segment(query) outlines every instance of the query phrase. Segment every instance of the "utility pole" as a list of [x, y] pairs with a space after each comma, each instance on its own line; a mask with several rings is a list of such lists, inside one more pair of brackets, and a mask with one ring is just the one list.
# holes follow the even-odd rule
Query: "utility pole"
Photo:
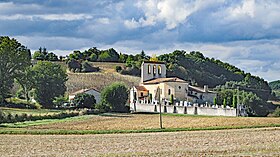
[[237, 117], [238, 117], [240, 113], [240, 100], [239, 95], [240, 97], [239, 92], [240, 94], [239, 90], [239, 86], [237, 86], [237, 107], [236, 105], [237, 109], [236, 107]]
[[160, 89], [159, 86], [157, 89], [157, 93], [156, 94], [158, 98], [159, 106], [159, 114], [160, 118], [159, 116], [160, 120], [160, 129], [163, 129], [162, 122], [162, 114], [161, 109], [162, 105], [161, 107], [160, 94]]

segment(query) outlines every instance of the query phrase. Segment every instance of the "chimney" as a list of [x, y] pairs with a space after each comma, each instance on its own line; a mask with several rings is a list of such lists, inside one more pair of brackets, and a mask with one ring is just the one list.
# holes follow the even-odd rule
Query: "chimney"
[[207, 93], [208, 91], [208, 85], [204, 85], [204, 92]]

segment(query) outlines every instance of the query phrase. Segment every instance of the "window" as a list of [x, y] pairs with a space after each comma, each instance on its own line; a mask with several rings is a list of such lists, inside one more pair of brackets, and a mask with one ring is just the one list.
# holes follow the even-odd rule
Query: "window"
[[171, 89], [168, 89], [168, 95], [171, 95]]
[[142, 98], [144, 95], [144, 93], [142, 92], [140, 94]]
[[156, 72], [156, 65], [154, 65], [153, 68], [153, 73], [155, 76]]
[[181, 86], [177, 87], [180, 89], [181, 89]]
[[151, 65], [149, 63], [148, 68], [148, 74], [151, 74]]
[[158, 67], [158, 74], [161, 75], [162, 71], [162, 69], [160, 65]]

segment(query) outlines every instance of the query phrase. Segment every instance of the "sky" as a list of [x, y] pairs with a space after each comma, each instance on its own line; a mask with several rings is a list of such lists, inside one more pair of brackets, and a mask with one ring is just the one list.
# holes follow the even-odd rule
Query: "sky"
[[84, 50], [94, 46], [100, 49], [114, 48], [119, 52], [130, 54], [134, 54], [139, 53], [143, 50], [150, 55], [154, 54], [159, 55], [165, 53], [170, 53], [175, 50], [196, 51], [200, 51], [206, 56], [211, 58], [213, 57], [232, 64], [245, 71], [261, 77], [268, 81], [280, 80], [280, 0], [0, 0], [0, 35], [9, 36], [15, 38], [21, 43], [33, 51], [38, 50], [39, 47], [45, 47], [50, 51], [54, 52], [59, 55], [66, 55], [76, 50]]

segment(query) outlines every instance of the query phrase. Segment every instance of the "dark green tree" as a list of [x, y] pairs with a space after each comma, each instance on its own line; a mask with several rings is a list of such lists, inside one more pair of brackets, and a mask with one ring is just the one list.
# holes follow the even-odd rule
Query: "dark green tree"
[[46, 56], [46, 60], [51, 61], [58, 61], [58, 56], [52, 52], [48, 53]]
[[237, 102], [238, 104], [237, 99], [237, 95], [235, 95], [233, 96], [232, 107], [235, 108], [237, 107]]
[[53, 108], [55, 107], [53, 101], [55, 97], [63, 96], [66, 90], [66, 88], [65, 84], [67, 80], [67, 76], [66, 72], [60, 65], [49, 62], [44, 62], [40, 61], [33, 67], [33, 71], [35, 72], [34, 83], [35, 93], [35, 100], [45, 108]]
[[94, 107], [96, 103], [95, 97], [93, 95], [85, 93], [79, 93], [81, 94], [77, 94], [74, 98], [73, 102], [77, 107], [78, 108], [94, 108]]
[[74, 72], [78, 72], [81, 71], [82, 65], [80, 62], [74, 59], [70, 59], [67, 63], [68, 67], [69, 70]]
[[29, 49], [22, 45], [15, 39], [11, 39], [7, 36], [1, 36], [0, 39], [0, 103], [3, 103], [10, 93], [10, 89], [12, 88], [14, 81], [15, 78], [19, 76], [25, 69], [27, 67], [31, 64], [31, 54]]
[[213, 102], [215, 106], [217, 103], [217, 96], [216, 98], [215, 96]]
[[89, 61], [93, 62], [97, 61], [98, 56], [94, 53], [92, 53], [89, 57]]
[[102, 90], [101, 95], [101, 102], [103, 106], [107, 106], [112, 110], [110, 111], [121, 112], [128, 112], [128, 110], [126, 106], [125, 105], [128, 99], [128, 92], [127, 87], [122, 83], [116, 82], [108, 86]]
[[173, 104], [174, 104], [174, 97], [172, 93], [170, 96], [170, 103]]
[[224, 98], [223, 103], [223, 105], [224, 109], [227, 105], [227, 101], [226, 100], [228, 99]]
[[35, 72], [33, 71], [31, 66], [24, 69], [26, 70], [22, 72], [20, 76], [16, 77], [16, 79], [17, 83], [21, 86], [24, 97], [28, 102], [30, 99], [30, 92], [34, 86], [34, 80]]

